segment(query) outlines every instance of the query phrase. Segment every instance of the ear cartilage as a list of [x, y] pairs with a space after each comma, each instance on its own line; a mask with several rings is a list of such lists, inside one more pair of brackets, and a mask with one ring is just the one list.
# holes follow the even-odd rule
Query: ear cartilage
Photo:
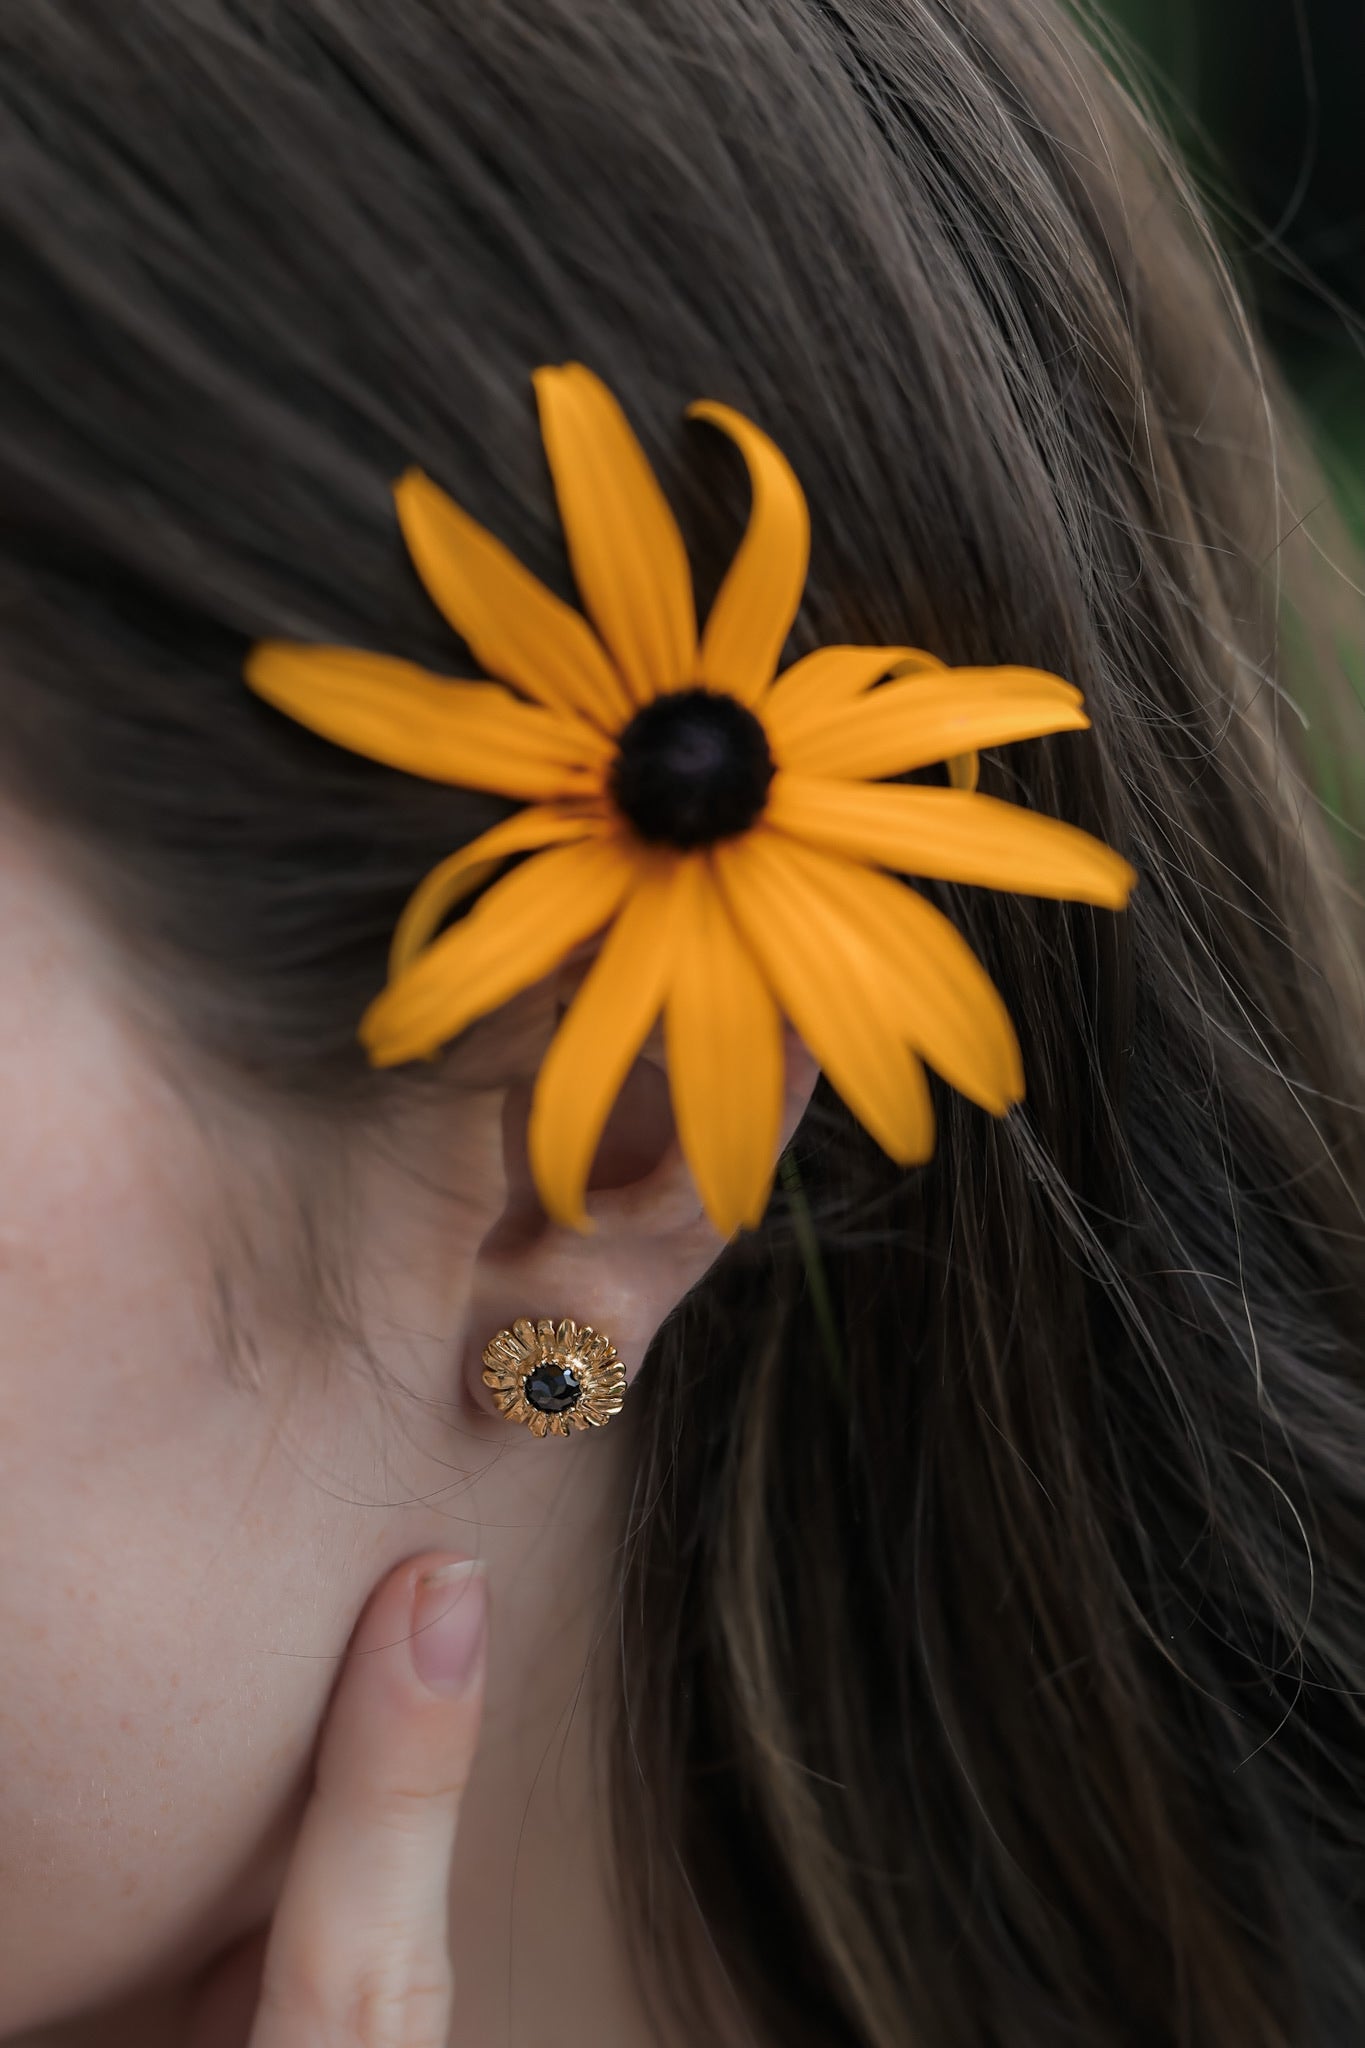
[[611, 1340], [588, 1325], [580, 1326], [572, 1319], [522, 1318], [490, 1340], [483, 1353], [483, 1379], [492, 1391], [495, 1404], [506, 1419], [525, 1425], [539, 1438], [553, 1434], [568, 1437], [572, 1431], [603, 1427], [623, 1406], [626, 1384], [624, 1367]]

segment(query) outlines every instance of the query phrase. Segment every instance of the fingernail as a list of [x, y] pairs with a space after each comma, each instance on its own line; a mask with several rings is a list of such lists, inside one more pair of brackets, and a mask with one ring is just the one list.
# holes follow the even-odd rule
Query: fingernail
[[416, 1675], [431, 1692], [449, 1697], [465, 1690], [475, 1673], [483, 1651], [487, 1618], [487, 1593], [482, 1560], [463, 1560], [434, 1568], [422, 1575], [415, 1592], [412, 1620], [411, 1653]]

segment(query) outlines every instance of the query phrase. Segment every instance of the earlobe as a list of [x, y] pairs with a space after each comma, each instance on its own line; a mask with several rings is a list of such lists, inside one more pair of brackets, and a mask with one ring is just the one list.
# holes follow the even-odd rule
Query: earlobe
[[[474, 1408], [502, 1427], [503, 1413], [539, 1435], [577, 1435], [569, 1421], [541, 1424], [541, 1418], [579, 1412], [578, 1428], [604, 1425], [602, 1380], [587, 1404], [576, 1381], [593, 1373], [586, 1352], [570, 1386], [555, 1348], [572, 1358], [572, 1338], [559, 1339], [560, 1325], [588, 1326], [615, 1349], [627, 1386], [638, 1370], [657, 1330], [725, 1247], [707, 1219], [677, 1141], [668, 1104], [667, 1079], [653, 1041], [626, 1080], [594, 1164], [587, 1204], [592, 1229], [582, 1234], [549, 1221], [537, 1198], [525, 1151], [532, 1083], [518, 1081], [507, 1092], [502, 1119], [507, 1202], [479, 1248], [472, 1278], [464, 1368], [467, 1393]], [[798, 1125], [818, 1076], [815, 1063], [799, 1040], [788, 1033], [782, 1146]], [[542, 1362], [550, 1368], [545, 1382], [524, 1399], [524, 1382]]]

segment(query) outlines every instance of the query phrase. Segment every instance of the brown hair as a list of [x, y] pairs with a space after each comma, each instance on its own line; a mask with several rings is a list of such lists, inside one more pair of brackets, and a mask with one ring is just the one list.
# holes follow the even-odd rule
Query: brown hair
[[0, 322], [0, 764], [18, 800], [58, 825], [152, 974], [173, 973], [186, 1027], [219, 1059], [292, 1100], [383, 1100], [353, 1040], [402, 899], [424, 871], [500, 809], [335, 751], [266, 711], [241, 685], [243, 648], [257, 635], [345, 641], [452, 665], [395, 533], [388, 479], [416, 459], [547, 579], [571, 595], [528, 391], [535, 363], [581, 357], [621, 393], [712, 583], [743, 508], [734, 467], [680, 424], [698, 393], [739, 404], [787, 450], [815, 508], [814, 567], [797, 638], [924, 643], [950, 661], [1029, 661], [1083, 686], [1096, 730], [988, 759], [984, 786], [1099, 831], [1144, 877], [1126, 917], [969, 891], [936, 890], [1000, 983], [1022, 1032], [1030, 1099], [1002, 1125], [944, 1094], [933, 1165], [897, 1171], [822, 1092], [800, 1132], [763, 1230], [736, 1243], [658, 1339], [633, 1401], [640, 1456], [626, 1518], [614, 1773], [622, 1899], [652, 1983], [707, 2038], [736, 2017], [693, 2009], [691, 1957], [709, 1943], [756, 2038], [865, 2047], [1335, 2047], [1365, 2030], [1365, 1412], [1359, 965], [1287, 737], [1272, 566], [1288, 514], [1255, 346], [1180, 182], [1075, 30], [1047, 0], [348, 0], [10, 0], [0, 21], [4, 315]]

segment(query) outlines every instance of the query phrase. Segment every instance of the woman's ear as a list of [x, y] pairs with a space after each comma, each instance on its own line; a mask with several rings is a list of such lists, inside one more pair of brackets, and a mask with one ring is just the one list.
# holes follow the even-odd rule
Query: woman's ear
[[[586, 1234], [559, 1226], [546, 1217], [531, 1179], [525, 1138], [533, 1083], [519, 1080], [507, 1089], [502, 1125], [506, 1202], [480, 1247], [473, 1268], [464, 1372], [471, 1401], [501, 1430], [508, 1430], [482, 1381], [482, 1348], [495, 1334], [521, 1317], [571, 1318], [609, 1336], [632, 1378], [662, 1322], [723, 1250], [724, 1241], [710, 1224], [679, 1148], [671, 1114], [660, 1036], [645, 1046], [626, 1079], [599, 1146], [589, 1183], [587, 1209], [593, 1228]], [[788, 1031], [781, 1147], [790, 1140], [809, 1100], [819, 1071], [803, 1044]]]

